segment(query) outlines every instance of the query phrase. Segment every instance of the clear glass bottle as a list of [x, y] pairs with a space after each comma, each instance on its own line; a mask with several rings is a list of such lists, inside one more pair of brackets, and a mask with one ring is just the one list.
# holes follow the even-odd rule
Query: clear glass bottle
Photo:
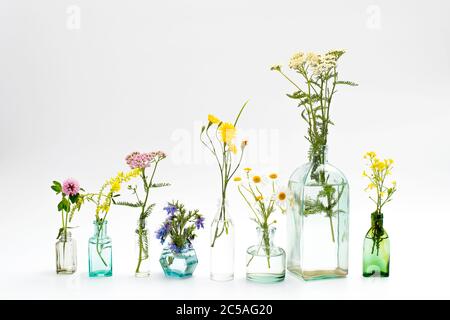
[[196, 268], [198, 263], [198, 259], [195, 251], [192, 246], [187, 246], [179, 252], [175, 252], [172, 250], [170, 248], [167, 241], [161, 255], [160, 259], [160, 263], [165, 275], [172, 278], [187, 278], [192, 276]]
[[76, 241], [72, 237], [71, 233], [68, 230], [66, 233], [62, 232], [55, 245], [56, 253], [56, 270], [57, 274], [72, 274], [76, 272], [77, 266], [77, 252]]
[[273, 241], [275, 234], [276, 228], [272, 226], [268, 230], [264, 230], [257, 226], [258, 240], [258, 244], [250, 247], [247, 250], [247, 265], [246, 276], [248, 280], [265, 283], [270, 283], [283, 281], [285, 279], [286, 259], [286, 255], [283, 249], [274, 245]]
[[363, 277], [369, 277], [378, 274], [382, 277], [389, 277], [390, 255], [390, 241], [387, 233], [383, 225], [383, 214], [375, 212], [371, 214], [371, 227], [367, 233], [364, 240], [363, 259]]
[[288, 210], [288, 266], [288, 270], [306, 280], [329, 278], [344, 277], [348, 274], [349, 213], [349, 188], [347, 180], [342, 172], [327, 162], [327, 147], [323, 146], [318, 152], [311, 152], [310, 157], [311, 161], [295, 170], [290, 178], [289, 185], [290, 198]]
[[107, 221], [100, 222], [94, 221], [94, 234], [89, 240], [88, 248], [89, 258], [89, 277], [108, 277], [112, 276], [112, 243], [111, 239], [107, 234]]
[[135, 271], [135, 277], [146, 277], [150, 276], [150, 266], [149, 245], [150, 241], [148, 228], [147, 228], [145, 219], [138, 219], [138, 225], [136, 229], [136, 251], [137, 265]]
[[211, 234], [210, 263], [210, 279], [217, 281], [229, 281], [234, 279], [234, 260], [235, 242], [234, 226], [228, 210], [228, 206], [224, 198], [223, 198], [220, 203], [219, 209], [211, 225]]

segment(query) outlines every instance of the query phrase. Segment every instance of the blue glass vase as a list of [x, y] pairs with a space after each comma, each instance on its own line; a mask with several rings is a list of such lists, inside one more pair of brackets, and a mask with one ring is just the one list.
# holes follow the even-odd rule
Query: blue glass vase
[[191, 246], [187, 246], [179, 252], [175, 252], [168, 247], [170, 246], [166, 244], [166, 245], [162, 252], [160, 259], [160, 263], [164, 272], [167, 277], [178, 278], [186, 278], [191, 277], [193, 273], [197, 266], [198, 262], [197, 256], [195, 250]]
[[108, 277], [112, 276], [112, 243], [111, 239], [107, 234], [107, 221], [100, 222], [94, 221], [94, 234], [89, 240], [88, 250], [89, 256], [89, 277]]

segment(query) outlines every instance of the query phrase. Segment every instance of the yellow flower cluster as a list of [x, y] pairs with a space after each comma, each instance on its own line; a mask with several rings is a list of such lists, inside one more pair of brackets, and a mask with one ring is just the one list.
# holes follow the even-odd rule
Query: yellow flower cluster
[[[138, 177], [141, 173], [141, 168], [137, 168], [125, 173], [121, 171], [114, 177], [105, 182], [99, 194], [99, 202], [96, 209], [96, 213], [97, 217], [100, 212], [108, 213], [110, 209], [112, 198], [114, 194], [120, 191], [122, 183], [128, 182], [133, 178]], [[100, 202], [103, 193], [109, 186], [109, 192], [105, 196], [104, 201]]]
[[371, 151], [372, 152], [368, 152], [364, 155], [364, 159], [368, 160], [368, 167], [370, 170], [369, 174], [365, 169], [361, 175], [369, 179], [369, 183], [365, 190], [365, 191], [369, 191], [376, 190], [376, 199], [369, 197], [377, 206], [377, 212], [381, 212], [382, 208], [386, 203], [391, 201], [391, 198], [397, 189], [397, 185], [396, 181], [392, 181], [389, 187], [386, 186], [387, 182], [387, 176], [391, 175], [394, 162], [394, 160], [390, 159], [386, 159], [382, 160], [378, 158], [376, 153]]

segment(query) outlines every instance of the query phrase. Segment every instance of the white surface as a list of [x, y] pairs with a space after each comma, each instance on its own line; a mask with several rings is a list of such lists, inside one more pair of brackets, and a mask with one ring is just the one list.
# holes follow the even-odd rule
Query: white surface
[[[235, 298], [258, 299], [299, 298], [450, 298], [445, 271], [450, 262], [448, 247], [449, 210], [447, 205], [450, 155], [448, 142], [450, 70], [450, 4], [446, 1], [278, 1], [276, 7], [273, 1], [157, 1], [11, 1], [1, 0], [0, 8], [0, 298]], [[160, 180], [170, 181], [174, 186], [151, 195], [158, 208], [150, 221], [155, 230], [162, 220], [161, 208], [166, 200], [181, 199], [189, 208], [199, 208], [211, 220], [216, 210], [218, 191], [218, 171], [198, 141], [198, 131], [208, 112], [223, 118], [232, 118], [245, 100], [252, 99], [239, 124], [250, 141], [246, 164], [263, 171], [277, 170], [284, 181], [306, 158], [307, 144], [303, 137], [306, 130], [293, 102], [283, 95], [293, 90], [280, 76], [269, 71], [270, 64], [286, 62], [295, 50], [326, 50], [333, 48], [347, 48], [340, 67], [341, 78], [360, 82], [359, 88], [343, 88], [334, 101], [332, 117], [336, 125], [330, 132], [330, 161], [347, 174], [351, 187], [350, 274], [347, 279], [306, 283], [291, 277], [276, 285], [257, 285], [244, 281], [245, 248], [253, 244], [253, 226], [248, 219], [248, 210], [233, 188], [228, 193], [237, 231], [236, 281], [227, 283], [215, 283], [208, 280], [208, 229], [195, 242], [200, 262], [192, 280], [176, 281], [163, 279], [157, 260], [161, 249], [155, 240], [151, 245], [154, 272], [150, 279], [134, 279], [133, 236], [137, 213], [120, 207], [111, 213], [109, 226], [114, 248], [114, 277], [110, 279], [87, 279], [87, 240], [92, 232], [93, 208], [87, 206], [75, 220], [75, 237], [78, 241], [79, 271], [76, 275], [59, 277], [54, 274], [54, 241], [60, 219], [55, 210], [57, 199], [49, 187], [52, 180], [75, 176], [86, 189], [96, 191], [107, 177], [125, 169], [123, 158], [131, 151], [166, 150], [170, 156], [159, 172]], [[392, 267], [390, 279], [361, 279], [362, 239], [369, 226], [371, 204], [362, 190], [366, 183], [361, 176], [363, 166], [361, 156], [369, 149], [396, 160], [395, 174], [400, 190], [385, 212], [385, 224], [391, 238]], [[67, 7], [77, 5], [81, 10], [80, 30], [67, 28]], [[284, 247], [285, 233], [281, 222], [278, 233], [278, 244]]]

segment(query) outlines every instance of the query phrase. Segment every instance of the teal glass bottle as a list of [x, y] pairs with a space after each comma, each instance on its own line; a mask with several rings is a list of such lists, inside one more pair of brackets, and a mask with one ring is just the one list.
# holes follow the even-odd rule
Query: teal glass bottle
[[88, 248], [89, 260], [89, 277], [108, 277], [112, 276], [112, 243], [111, 239], [107, 234], [107, 221], [100, 222], [94, 221], [94, 234], [89, 240]]
[[160, 259], [160, 263], [165, 275], [172, 278], [187, 278], [192, 276], [196, 268], [198, 263], [198, 259], [196, 253], [194, 249], [191, 245], [187, 245], [186, 247], [181, 250], [172, 250], [170, 244], [166, 244], [161, 255]]
[[390, 241], [387, 233], [383, 225], [383, 214], [375, 212], [371, 214], [371, 227], [367, 233], [364, 240], [363, 259], [363, 277], [370, 277], [377, 274], [382, 277], [389, 277], [390, 257]]
[[288, 226], [287, 267], [289, 271], [305, 280], [345, 277], [348, 273], [349, 218], [349, 188], [347, 180], [341, 171], [327, 162], [327, 146], [322, 146], [320, 150], [310, 151], [310, 162], [296, 169], [289, 179], [289, 192], [287, 218]]

